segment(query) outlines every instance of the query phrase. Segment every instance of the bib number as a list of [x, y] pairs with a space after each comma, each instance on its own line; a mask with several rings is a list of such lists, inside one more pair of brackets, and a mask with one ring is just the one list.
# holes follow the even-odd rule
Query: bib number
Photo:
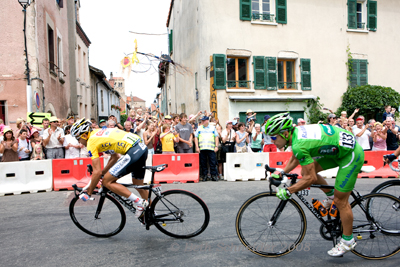
[[156, 194], [160, 194], [162, 190], [161, 186], [159, 183], [158, 185], [154, 185], [153, 188], [153, 189]]
[[310, 187], [305, 189], [304, 189], [300, 191], [299, 192], [300, 195], [305, 196], [309, 196], [310, 194]]
[[339, 145], [344, 147], [354, 149], [355, 143], [355, 139], [354, 135], [348, 134], [344, 132], [340, 132], [339, 139]]

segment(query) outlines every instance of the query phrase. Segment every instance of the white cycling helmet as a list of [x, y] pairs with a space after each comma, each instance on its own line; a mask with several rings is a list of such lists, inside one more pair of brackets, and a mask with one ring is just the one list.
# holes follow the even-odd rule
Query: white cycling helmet
[[70, 131], [71, 135], [77, 139], [79, 139], [82, 134], [90, 132], [92, 130], [91, 127], [92, 123], [84, 118], [81, 119], [73, 124]]

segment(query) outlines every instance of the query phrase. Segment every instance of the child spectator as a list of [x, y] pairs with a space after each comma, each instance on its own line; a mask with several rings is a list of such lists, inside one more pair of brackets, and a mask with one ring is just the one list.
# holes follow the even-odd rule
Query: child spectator
[[27, 138], [27, 130], [23, 129], [20, 131], [20, 135], [18, 139], [18, 153], [19, 161], [23, 161], [30, 160], [30, 154], [32, 150], [31, 144], [29, 140]]
[[65, 148], [65, 158], [67, 159], [72, 158], [76, 158], [80, 157], [80, 152], [81, 144], [79, 144], [78, 140], [70, 134], [71, 125], [67, 125], [65, 128], [65, 136], [63, 145]]
[[246, 113], [246, 126], [251, 120], [251, 119], [255, 120], [256, 113], [252, 113], [254, 112], [250, 109], [248, 109]]
[[180, 142], [179, 141], [178, 133], [177, 135], [176, 132], [172, 132], [171, 130], [171, 126], [169, 124], [165, 123], [163, 126], [163, 132], [160, 136], [161, 141], [162, 145], [162, 154], [171, 154], [175, 153], [174, 148], [174, 143]]
[[32, 149], [33, 149], [31, 156], [31, 160], [44, 160], [45, 158], [44, 151], [43, 153], [42, 145], [39, 143], [35, 143], [37, 144], [32, 143], [33, 147]]

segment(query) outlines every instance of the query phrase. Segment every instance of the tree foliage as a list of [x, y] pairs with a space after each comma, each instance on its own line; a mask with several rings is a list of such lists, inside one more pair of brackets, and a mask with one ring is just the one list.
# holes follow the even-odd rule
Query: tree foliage
[[316, 100], [312, 99], [305, 100], [306, 106], [305, 108], [304, 106], [304, 111], [306, 114], [308, 119], [308, 123], [311, 124], [316, 124], [320, 121], [326, 121], [326, 114], [324, 114], [321, 110], [323, 106], [324, 105], [320, 103], [320, 99], [318, 96]]
[[[400, 94], [391, 88], [387, 87], [371, 85], [365, 85], [347, 89], [342, 98], [342, 104], [337, 111], [336, 114], [338, 117], [342, 111], [346, 111], [350, 116], [356, 108], [360, 109], [357, 115], [363, 115], [366, 120], [373, 119], [380, 121], [382, 120], [381, 114], [384, 112], [384, 106], [389, 105], [393, 107], [398, 107], [400, 103]], [[397, 116], [399, 114], [396, 112]]]
[[128, 116], [126, 114], [122, 114], [121, 116], [120, 114], [120, 122], [122, 126], [124, 125], [125, 121], [126, 121]]

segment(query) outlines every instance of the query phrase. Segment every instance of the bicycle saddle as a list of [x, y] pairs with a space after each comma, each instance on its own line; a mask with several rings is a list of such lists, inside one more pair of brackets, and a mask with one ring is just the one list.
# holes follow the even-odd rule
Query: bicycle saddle
[[167, 166], [167, 164], [160, 164], [162, 165], [152, 166], [144, 166], [145, 169], [148, 169], [152, 171], [153, 172], [160, 172], [164, 170]]

